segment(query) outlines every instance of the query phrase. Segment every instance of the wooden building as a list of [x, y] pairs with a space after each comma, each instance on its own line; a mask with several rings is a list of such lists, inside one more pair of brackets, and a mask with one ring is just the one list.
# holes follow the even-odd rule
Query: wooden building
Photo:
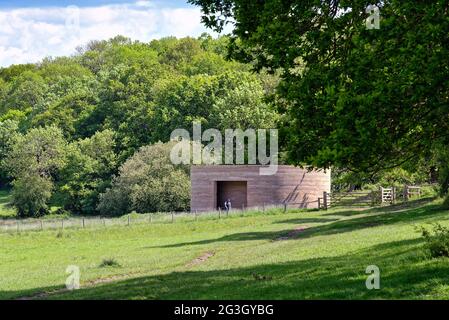
[[260, 175], [259, 171], [261, 167], [257, 165], [208, 165], [204, 166], [191, 166], [191, 211], [208, 211], [215, 210], [219, 207], [223, 208], [226, 199], [231, 199], [232, 207], [237, 209], [287, 204], [291, 207], [295, 206], [303, 208], [318, 208], [318, 197], [323, 197], [323, 191], [330, 192], [331, 182], [330, 170], [310, 171], [292, 166], [279, 165], [276, 175]]

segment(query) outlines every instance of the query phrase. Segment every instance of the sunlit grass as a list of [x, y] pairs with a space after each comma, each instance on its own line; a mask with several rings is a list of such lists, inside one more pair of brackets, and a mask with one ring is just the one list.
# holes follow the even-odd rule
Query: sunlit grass
[[[448, 226], [448, 211], [442, 210], [439, 202], [418, 201], [409, 204], [368, 210], [290, 211], [285, 213], [281, 210], [267, 214], [262, 213], [218, 219], [191, 221], [181, 221], [171, 224], [144, 224], [81, 230], [50, 231], [0, 235], [1, 248], [0, 253], [0, 298], [16, 298], [63, 289], [67, 275], [65, 271], [68, 265], [78, 265], [81, 271], [81, 289], [73, 292], [56, 292], [39, 298], [64, 299], [329, 299], [414, 299], [449, 299], [449, 259], [428, 260], [423, 253], [423, 241], [414, 226], [435, 222]], [[366, 290], [366, 268], [370, 265], [377, 265], [381, 271], [381, 290]], [[119, 263], [112, 267], [104, 267], [104, 261], [115, 261]]]

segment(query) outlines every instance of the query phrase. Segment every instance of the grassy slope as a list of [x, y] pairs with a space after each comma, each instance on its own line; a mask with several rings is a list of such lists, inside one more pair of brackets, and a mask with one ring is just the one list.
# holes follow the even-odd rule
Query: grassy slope
[[[422, 241], [413, 226], [438, 221], [448, 226], [448, 211], [441, 211], [436, 202], [406, 208], [399, 206], [361, 212], [342, 210], [333, 211], [292, 212], [204, 221], [169, 224], [140, 225], [93, 230], [66, 230], [61, 238], [56, 231], [34, 232], [17, 235], [0, 235], [0, 298], [14, 298], [57, 289], [64, 286], [66, 267], [71, 264], [81, 267], [81, 290], [50, 295], [49, 298], [75, 299], [100, 298], [138, 299], [271, 299], [338, 298], [350, 299], [391, 298], [449, 298], [449, 259], [426, 260], [423, 256]], [[373, 263], [381, 269], [381, 289], [368, 291], [365, 287], [365, 268]], [[282, 241], [272, 241], [300, 226], [309, 227], [293, 239]], [[101, 268], [100, 264], [104, 258], [115, 258], [122, 266]], [[196, 265], [189, 264], [192, 260], [212, 251], [215, 255]], [[92, 282], [104, 279], [114, 282]]]

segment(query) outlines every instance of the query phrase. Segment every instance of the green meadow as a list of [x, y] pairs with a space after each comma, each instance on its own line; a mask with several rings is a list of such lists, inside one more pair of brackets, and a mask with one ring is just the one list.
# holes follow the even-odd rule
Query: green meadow
[[[335, 209], [326, 211], [302, 210], [251, 212], [220, 219], [213, 218], [171, 223], [160, 223], [87, 229], [76, 229], [0, 234], [0, 299], [276, 299], [449, 299], [449, 258], [429, 259], [423, 247], [424, 242], [416, 227], [436, 222], [449, 226], [449, 211], [441, 209], [441, 200], [423, 199], [405, 204], [363, 210]], [[80, 290], [65, 290], [66, 270], [70, 264], [80, 268]], [[366, 267], [374, 265], [380, 269], [380, 290], [367, 290], [365, 283], [367, 278]]]

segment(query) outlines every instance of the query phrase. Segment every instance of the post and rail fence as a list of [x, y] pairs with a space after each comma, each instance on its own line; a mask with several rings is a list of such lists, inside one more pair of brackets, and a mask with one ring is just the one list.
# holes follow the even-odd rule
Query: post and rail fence
[[386, 205], [390, 205], [400, 201], [406, 202], [412, 198], [420, 198], [422, 194], [421, 191], [421, 187], [417, 186], [410, 186], [406, 185], [403, 189], [398, 191], [396, 187], [386, 187], [388, 188], [381, 187], [376, 191], [351, 191], [336, 193], [323, 192], [323, 197], [318, 198], [318, 208], [326, 210], [331, 207], [372, 207]]

